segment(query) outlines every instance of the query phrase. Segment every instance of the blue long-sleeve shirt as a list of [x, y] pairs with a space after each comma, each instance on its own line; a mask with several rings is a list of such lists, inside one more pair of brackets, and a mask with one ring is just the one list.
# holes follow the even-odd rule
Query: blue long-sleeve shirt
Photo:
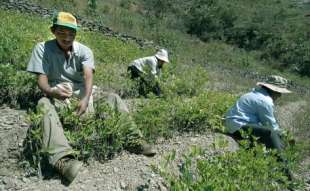
[[271, 97], [265, 89], [261, 88], [257, 88], [252, 90], [253, 91], [243, 95], [239, 99], [236, 103], [226, 114], [226, 127], [229, 133], [233, 133], [239, 129], [243, 126], [247, 125], [260, 127], [261, 126], [267, 126], [271, 127], [275, 130], [280, 130], [277, 122], [274, 116], [274, 105], [273, 101]]

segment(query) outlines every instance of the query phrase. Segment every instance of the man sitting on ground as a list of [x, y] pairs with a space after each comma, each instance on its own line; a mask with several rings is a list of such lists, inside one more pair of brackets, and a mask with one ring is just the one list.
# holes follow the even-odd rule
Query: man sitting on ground
[[[76, 18], [72, 14], [65, 12], [60, 12], [54, 16], [51, 31], [54, 35], [55, 39], [44, 42], [38, 43], [33, 50], [32, 55], [26, 70], [37, 75], [37, 82], [39, 87], [45, 96], [38, 101], [38, 108], [43, 111], [42, 127], [43, 131], [43, 150], [48, 152], [49, 163], [58, 170], [60, 174], [70, 182], [74, 180], [83, 164], [74, 158], [74, 153], [65, 136], [62, 125], [60, 121], [58, 113], [61, 108], [68, 106], [72, 97], [79, 99], [79, 103], [76, 110], [77, 118], [85, 113], [94, 112], [92, 96], [94, 66], [94, 57], [92, 51], [84, 45], [75, 41], [75, 38], [78, 27]], [[145, 142], [139, 129], [133, 127], [128, 130], [128, 140], [137, 139], [141, 139], [141, 141], [134, 141], [142, 144], [136, 146], [130, 149], [133, 152], [150, 156], [155, 154], [151, 147]], [[122, 101], [118, 95], [114, 94], [109, 94], [105, 96], [108, 104], [112, 107], [116, 106], [118, 111], [125, 113], [129, 112], [127, 107]], [[129, 124], [136, 125], [132, 120]]]

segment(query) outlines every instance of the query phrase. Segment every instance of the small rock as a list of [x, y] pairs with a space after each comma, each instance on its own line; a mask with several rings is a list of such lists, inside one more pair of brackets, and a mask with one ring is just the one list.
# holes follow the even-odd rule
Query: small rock
[[27, 183], [28, 181], [28, 179], [24, 177], [21, 179], [24, 183]]
[[127, 188], [126, 187], [126, 183], [122, 181], [120, 183], [120, 187], [123, 189]]
[[4, 185], [1, 185], [0, 183], [0, 191], [4, 191], [5, 189]]
[[164, 185], [160, 184], [157, 186], [160, 188], [157, 188], [161, 191], [168, 191], [168, 190]]
[[16, 187], [16, 183], [14, 181], [10, 180], [5, 180], [4, 182], [3, 180], [4, 186], [5, 184], [7, 188], [15, 188]]
[[12, 129], [12, 126], [6, 126], [5, 125], [4, 130], [8, 130]]
[[83, 183], [83, 181], [84, 180], [81, 179], [77, 180], [77, 183]]
[[194, 137], [190, 139], [190, 141], [195, 142], [197, 141], [197, 138]]
[[115, 173], [119, 172], [119, 170], [116, 166], [115, 168], [114, 166], [113, 171]]

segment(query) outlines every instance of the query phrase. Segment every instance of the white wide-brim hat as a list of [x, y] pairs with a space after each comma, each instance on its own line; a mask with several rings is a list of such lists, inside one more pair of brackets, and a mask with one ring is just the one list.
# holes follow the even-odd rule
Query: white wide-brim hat
[[272, 75], [268, 77], [268, 79], [264, 82], [259, 82], [255, 85], [259, 86], [263, 86], [273, 91], [280, 93], [292, 93], [291, 91], [287, 89], [287, 79], [284, 78], [280, 76]]
[[163, 49], [160, 49], [160, 51], [159, 49], [155, 55], [155, 57], [159, 59], [160, 60], [165, 61], [163, 62], [169, 63], [168, 54], [167, 50]]

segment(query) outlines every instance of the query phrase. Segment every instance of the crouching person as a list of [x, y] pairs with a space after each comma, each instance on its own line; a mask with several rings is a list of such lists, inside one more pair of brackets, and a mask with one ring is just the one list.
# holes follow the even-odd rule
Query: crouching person
[[[37, 75], [37, 82], [39, 87], [45, 96], [39, 100], [38, 107], [44, 112], [42, 121], [43, 135], [43, 149], [48, 152], [49, 163], [66, 179], [71, 183], [77, 175], [82, 166], [81, 162], [75, 159], [73, 150], [64, 134], [63, 128], [59, 118], [58, 112], [62, 107], [66, 107], [70, 103], [70, 99], [74, 97], [79, 99], [78, 106], [76, 112], [78, 118], [85, 113], [90, 113], [94, 111], [92, 98], [93, 76], [95, 67], [94, 62], [94, 57], [92, 51], [86, 46], [76, 41], [75, 38], [78, 27], [76, 18], [72, 14], [65, 12], [59, 12], [54, 16], [51, 31], [54, 35], [55, 39], [44, 42], [38, 43], [33, 50], [32, 55], [26, 70]], [[151, 148], [146, 144], [140, 147], [140, 153], [148, 151], [147, 154], [154, 153]], [[112, 99], [117, 99], [119, 103], [122, 103], [119, 97], [114, 95]]]
[[131, 79], [136, 80], [138, 80], [139, 85], [138, 89], [139, 95], [146, 97], [149, 92], [153, 92], [156, 96], [160, 96], [161, 92], [159, 84], [159, 80], [162, 68], [165, 63], [169, 63], [168, 54], [167, 50], [163, 49], [159, 49], [154, 56], [151, 56], [137, 59], [133, 61], [132, 62], [128, 67], [128, 71], [131, 75]]
[[[264, 144], [267, 148], [276, 149], [279, 154], [279, 160], [285, 162], [286, 160], [281, 157], [281, 152], [286, 147], [281, 137], [283, 130], [279, 126], [275, 118], [274, 113], [274, 102], [283, 94], [292, 93], [287, 88], [287, 80], [283, 77], [272, 75], [264, 82], [258, 82], [257, 85], [258, 87], [240, 97], [235, 104], [226, 114], [226, 119], [225, 123], [228, 133], [239, 139], [242, 138], [240, 130], [251, 132], [254, 136], [258, 138], [258, 141]], [[285, 169], [289, 176], [291, 176], [290, 172], [286, 169]]]
[[272, 75], [264, 82], [258, 82], [257, 85], [259, 86], [252, 91], [240, 97], [240, 98], [236, 103], [226, 114], [226, 127], [228, 132], [238, 137], [240, 134], [239, 130], [241, 129], [247, 131], [252, 128], [252, 134], [260, 138], [260, 141], [264, 143], [268, 148], [272, 148], [276, 149], [280, 151], [284, 148], [280, 135], [283, 130], [279, 126], [275, 118], [274, 113], [274, 102], [283, 94], [290, 93], [292, 92], [286, 89], [287, 84], [287, 80], [279, 76]]

